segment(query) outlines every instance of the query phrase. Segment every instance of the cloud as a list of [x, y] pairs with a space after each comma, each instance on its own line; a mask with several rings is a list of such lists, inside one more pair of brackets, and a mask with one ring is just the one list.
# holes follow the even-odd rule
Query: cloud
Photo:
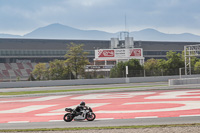
[[89, 29], [93, 28], [98, 29], [104, 29], [110, 32], [120, 30], [124, 25], [124, 18], [126, 13], [127, 25], [130, 31], [140, 28], [148, 28], [167, 29], [173, 31], [173, 28], [180, 29], [188, 29], [188, 31], [194, 31], [198, 32], [197, 29], [200, 28], [200, 14], [199, 16], [200, 8], [197, 6], [200, 5], [200, 0], [0, 0], [0, 33], [10, 31], [25, 32], [33, 30], [33, 29], [53, 23], [59, 23], [63, 24], [77, 28], [85, 29]]

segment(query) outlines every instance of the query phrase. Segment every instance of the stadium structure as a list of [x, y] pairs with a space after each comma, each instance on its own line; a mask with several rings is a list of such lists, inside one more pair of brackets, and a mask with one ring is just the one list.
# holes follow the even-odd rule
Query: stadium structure
[[[95, 56], [95, 50], [100, 51], [98, 50], [114, 49], [112, 50], [121, 49], [141, 49], [142, 55], [140, 59], [145, 60], [152, 58], [159, 59], [166, 59], [166, 53], [171, 50], [176, 52], [181, 53], [184, 49], [184, 45], [192, 45], [199, 44], [199, 42], [178, 42], [156, 41], [133, 41], [133, 39], [129, 39], [128, 41], [130, 45], [127, 48], [125, 44], [127, 40], [119, 40], [115, 39], [107, 40], [67, 40], [45, 39], [28, 39], [4, 38], [0, 38], [0, 79], [12, 78], [16, 79], [16, 77], [23, 77], [27, 78], [30, 74], [34, 67], [37, 63], [42, 62], [47, 63], [55, 59], [59, 59], [61, 60], [65, 59], [64, 55], [66, 54], [67, 50], [67, 44], [73, 43], [78, 44], [84, 44], [84, 51], [87, 51], [89, 53], [87, 57], [91, 65], [105, 65], [100, 62], [94, 62], [98, 60]], [[114, 61], [110, 59], [110, 62], [106, 62], [106, 65], [113, 65], [115, 63], [116, 59]], [[91, 68], [88, 67], [88, 69], [93, 69]]]

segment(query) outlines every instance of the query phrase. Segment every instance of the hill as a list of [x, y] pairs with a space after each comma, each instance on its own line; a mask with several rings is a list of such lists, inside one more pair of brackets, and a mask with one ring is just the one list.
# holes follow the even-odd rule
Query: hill
[[[94, 30], [84, 30], [78, 29], [64, 25], [57, 23], [53, 24], [51, 24], [44, 27], [41, 27], [29, 33], [22, 36], [18, 35], [0, 34], [0, 38], [26, 38], [45, 39], [67, 39], [86, 40], [110, 40], [110, 38], [115, 38], [119, 37], [119, 32], [115, 33], [111, 33], [102, 31]], [[130, 32], [129, 35], [129, 36], [134, 37], [134, 40], [151, 41], [177, 41], [196, 42], [200, 41], [200, 36], [188, 33], [176, 34], [168, 34], [157, 31], [158, 30], [148, 28], [143, 30]]]

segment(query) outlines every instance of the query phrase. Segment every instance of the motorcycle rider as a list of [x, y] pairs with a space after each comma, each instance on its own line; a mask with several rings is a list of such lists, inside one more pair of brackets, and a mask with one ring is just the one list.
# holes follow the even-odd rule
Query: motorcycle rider
[[69, 113], [66, 113], [63, 118], [65, 122], [71, 122], [73, 120], [84, 120], [93, 121], [96, 117], [96, 116], [93, 112], [91, 108], [88, 106], [86, 106], [84, 101], [82, 101], [77, 107], [73, 109], [71, 108], [65, 108], [65, 111]]
[[84, 101], [83, 100], [80, 104], [80, 105], [77, 106], [75, 110], [76, 111], [76, 115], [82, 115], [82, 112], [81, 111], [85, 109], [89, 109], [91, 113], [92, 111], [92, 109], [90, 107], [86, 106]]

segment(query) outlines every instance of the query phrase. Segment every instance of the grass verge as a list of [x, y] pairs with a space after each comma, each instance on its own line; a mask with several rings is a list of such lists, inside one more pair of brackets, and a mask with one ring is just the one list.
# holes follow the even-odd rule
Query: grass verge
[[64, 131], [81, 130], [96, 130], [113, 129], [131, 129], [148, 128], [156, 128], [173, 127], [185, 127], [196, 126], [200, 126], [200, 123], [195, 123], [193, 124], [177, 124], [161, 125], [141, 125], [135, 126], [137, 125], [133, 126], [118, 126], [102, 127], [82, 127], [66, 128], [49, 128], [33, 129], [6, 129], [2, 130], [1, 128], [0, 132], [29, 132], [33, 131], [31, 132], [42, 131]]
[[83, 91], [96, 90], [102, 90], [115, 89], [130, 88], [135, 88], [150, 87], [155, 87], [164, 86], [168, 86], [166, 85], [155, 85], [153, 86], [136, 86], [120, 87], [115, 87], [99, 88], [93, 88], [79, 89], [75, 89], [59, 90], [49, 90], [33, 91], [28, 91], [12, 92], [0, 92], [0, 95], [18, 95], [33, 94], [37, 94], [52, 93], [67, 92]]

